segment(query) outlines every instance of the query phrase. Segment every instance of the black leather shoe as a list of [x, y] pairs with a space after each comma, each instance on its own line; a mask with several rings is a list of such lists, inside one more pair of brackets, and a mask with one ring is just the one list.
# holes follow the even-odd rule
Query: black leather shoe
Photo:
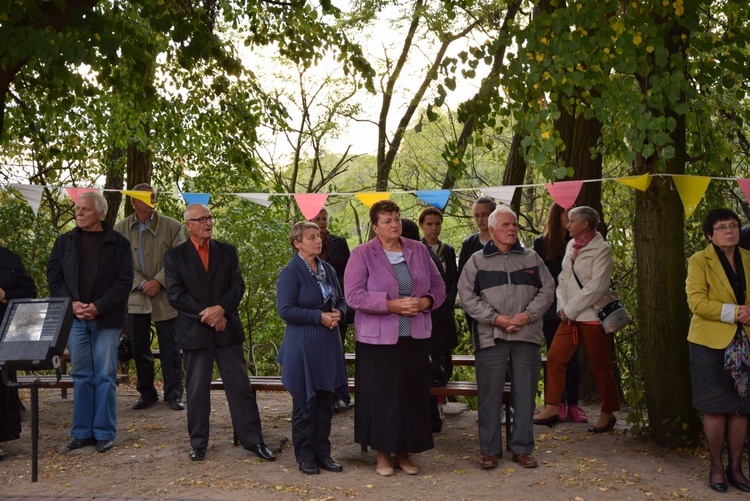
[[[728, 465], [725, 471], [726, 482], [730, 485], [743, 492], [750, 492], [750, 483], [742, 483], [737, 481]], [[725, 489], [726, 491], [726, 483], [724, 483]]]
[[299, 470], [307, 475], [312, 475], [319, 474], [320, 471], [315, 461], [304, 461], [301, 463], [299, 463]]
[[181, 399], [172, 399], [168, 401], [168, 402], [171, 409], [177, 411], [181, 411], [185, 409], [184, 403], [183, 403]]
[[91, 437], [83, 439], [73, 439], [67, 444], [67, 448], [73, 450], [82, 448], [88, 446], [96, 445], [97, 442], [95, 438]]
[[0, 450], [0, 461], [2, 461], [5, 457], [6, 456], [5, 452], [1, 449]]
[[261, 459], [268, 461], [275, 461], [275, 456], [265, 444], [262, 442], [252, 446], [246, 447], [246, 449], [252, 452]]
[[588, 428], [588, 431], [592, 433], [602, 433], [610, 431], [613, 429], [617, 421], [616, 417], [614, 415], [606, 425], [602, 427], [598, 427], [594, 426]]
[[331, 472], [343, 472], [343, 467], [337, 463], [330, 457], [324, 459], [316, 461], [317, 465], [322, 469]]
[[189, 457], [191, 461], [201, 461], [205, 459], [206, 448], [194, 448], [189, 452]]
[[708, 482], [708, 486], [713, 490], [720, 493], [723, 493], [727, 492], [728, 488], [727, 482], [715, 482], [711, 480], [711, 473], [709, 472]]
[[544, 426], [553, 427], [561, 421], [557, 413], [551, 416], [546, 418], [533, 419], [533, 425], [540, 425]]
[[132, 410], [142, 410], [147, 408], [151, 406], [157, 402], [158, 398], [149, 399], [145, 399], [141, 396], [132, 407]]
[[114, 444], [114, 440], [110, 439], [111, 440], [97, 440], [95, 446], [97, 451], [100, 452], [106, 452], [113, 448]]

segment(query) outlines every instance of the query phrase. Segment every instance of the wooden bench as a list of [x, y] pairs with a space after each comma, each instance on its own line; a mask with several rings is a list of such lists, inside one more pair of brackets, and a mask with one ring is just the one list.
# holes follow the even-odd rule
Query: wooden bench
[[[469, 396], [476, 397], [478, 394], [477, 383], [473, 381], [449, 381], [447, 385], [443, 387], [430, 387], [430, 394], [436, 396], [440, 395], [447, 396]], [[282, 392], [286, 390], [281, 382], [281, 376], [249, 376], [250, 381], [252, 386], [255, 391], [271, 391]], [[511, 387], [510, 382], [506, 382], [503, 389], [503, 402], [507, 408], [512, 408]], [[506, 447], [509, 451], [509, 439], [512, 428], [511, 420], [507, 419], [505, 425], [506, 441]], [[217, 379], [211, 382], [210, 390], [224, 390], [224, 385], [222, 379]], [[356, 387], [354, 378], [348, 378], [348, 387], [350, 392], [356, 393]], [[362, 450], [367, 450], [364, 446]]]
[[[17, 384], [31, 385], [36, 383], [47, 388], [60, 389], [69, 389], [73, 388], [73, 380], [71, 376], [67, 374], [62, 375], [60, 380], [58, 381], [56, 376], [52, 374], [42, 374], [20, 375], [17, 375]], [[116, 385], [128, 381], [128, 375], [124, 374], [117, 374], [116, 379]]]

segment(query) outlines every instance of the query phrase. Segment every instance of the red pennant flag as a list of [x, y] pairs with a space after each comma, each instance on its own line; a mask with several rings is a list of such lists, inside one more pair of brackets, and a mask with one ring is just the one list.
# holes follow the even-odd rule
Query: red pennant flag
[[323, 193], [299, 193], [293, 195], [302, 213], [306, 220], [309, 220], [315, 217], [321, 211], [327, 200], [329, 194]]
[[545, 187], [556, 203], [564, 209], [568, 209], [573, 206], [581, 190], [584, 181], [561, 181], [553, 184], [546, 184]]
[[65, 187], [67, 192], [74, 204], [76, 204], [79, 197], [82, 193], [89, 192], [97, 192], [98, 190], [91, 188]]

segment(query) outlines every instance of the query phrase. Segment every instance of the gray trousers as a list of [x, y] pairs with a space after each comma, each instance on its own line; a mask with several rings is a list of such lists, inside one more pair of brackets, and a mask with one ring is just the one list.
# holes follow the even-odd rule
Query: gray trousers
[[231, 346], [221, 347], [214, 346], [204, 349], [184, 350], [183, 357], [186, 376], [187, 420], [191, 448], [207, 448], [209, 437], [209, 425], [211, 409], [210, 386], [213, 374], [213, 365], [215, 360], [222, 378], [227, 399], [233, 428], [241, 445], [247, 447], [263, 442], [259, 412], [255, 397], [255, 393], [251, 386], [242, 344], [236, 344]]
[[495, 346], [479, 350], [475, 354], [475, 361], [478, 392], [478, 412], [480, 449], [482, 455], [488, 456], [495, 455], [502, 458], [501, 413], [502, 400], [508, 362], [512, 359], [511, 389], [514, 408], [514, 421], [509, 443], [509, 448], [513, 454], [529, 454], [534, 450], [533, 417], [535, 406], [535, 396], [541, 368], [540, 345], [526, 342], [497, 340]]

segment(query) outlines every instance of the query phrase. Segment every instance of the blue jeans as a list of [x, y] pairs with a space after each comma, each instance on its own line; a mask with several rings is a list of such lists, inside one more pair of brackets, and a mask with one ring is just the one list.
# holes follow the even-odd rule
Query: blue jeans
[[70, 373], [74, 383], [73, 425], [72, 424], [71, 439], [84, 439], [93, 437], [97, 440], [113, 440], [116, 434], [116, 395], [117, 349], [120, 332], [120, 328], [99, 328], [95, 319], [87, 321], [74, 319], [68, 342], [71, 365]]

